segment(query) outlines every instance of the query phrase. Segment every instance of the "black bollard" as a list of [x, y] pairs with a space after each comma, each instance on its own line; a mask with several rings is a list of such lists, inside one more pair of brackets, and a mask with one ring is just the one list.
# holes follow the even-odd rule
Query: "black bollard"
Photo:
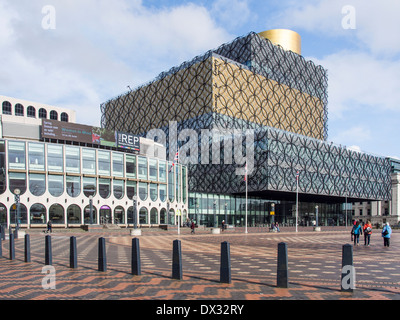
[[225, 241], [221, 243], [221, 253], [220, 274], [220, 282], [223, 283], [231, 283], [231, 272], [230, 251], [230, 243]]
[[182, 264], [181, 245], [181, 241], [179, 240], [174, 240], [173, 243], [173, 247], [172, 276], [173, 279], [182, 280], [183, 277], [182, 272]]
[[77, 268], [77, 248], [76, 237], [72, 236], [70, 238], [70, 268]]
[[354, 292], [353, 291], [355, 287], [355, 270], [353, 264], [353, 246], [349, 244], [347, 244], [342, 246], [342, 262], [341, 285], [341, 291], [352, 292]]
[[25, 236], [25, 251], [24, 255], [25, 261], [26, 263], [31, 262], [30, 244], [30, 236], [31, 235], [27, 234]]
[[103, 272], [107, 271], [106, 255], [106, 251], [105, 240], [102, 236], [98, 241], [98, 271], [102, 271]]
[[282, 288], [288, 288], [288, 259], [287, 244], [282, 242], [278, 244], [278, 253], [277, 274], [277, 287]]
[[14, 240], [14, 236], [11, 232], [9, 235], [9, 250], [10, 260], [14, 260], [15, 258], [15, 251]]
[[139, 239], [135, 238], [133, 239], [132, 240], [132, 244], [131, 263], [131, 271], [132, 275], [141, 275], [141, 268], [140, 249]]
[[52, 252], [51, 237], [50, 235], [46, 235], [45, 238], [45, 265], [52, 265]]

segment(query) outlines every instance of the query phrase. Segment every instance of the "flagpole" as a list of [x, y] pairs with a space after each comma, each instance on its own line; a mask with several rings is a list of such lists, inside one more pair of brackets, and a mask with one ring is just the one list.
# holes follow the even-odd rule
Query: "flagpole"
[[245, 212], [245, 232], [247, 235], [248, 231], [247, 226], [248, 208], [248, 187], [247, 166], [247, 160], [246, 158], [245, 172], [246, 190], [246, 195]]
[[296, 189], [296, 220], [295, 225], [296, 223], [295, 227], [296, 233], [298, 232], [298, 197], [299, 181], [299, 173], [297, 170], [296, 179], [296, 186], [297, 184]]

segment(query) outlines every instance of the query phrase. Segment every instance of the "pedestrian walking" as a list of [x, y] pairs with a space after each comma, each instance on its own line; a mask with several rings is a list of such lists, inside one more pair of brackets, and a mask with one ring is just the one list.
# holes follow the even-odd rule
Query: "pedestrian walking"
[[195, 224], [193, 220], [192, 219], [191, 226], [191, 234], [195, 234]]
[[362, 233], [362, 228], [359, 221], [357, 221], [355, 225], [354, 225], [352, 229], [352, 233], [354, 241], [354, 245], [359, 245], [359, 238]]
[[392, 230], [390, 226], [389, 222], [386, 222], [385, 226], [383, 228], [382, 232], [382, 236], [384, 240], [384, 245], [385, 247], [389, 247], [390, 245], [390, 241]]
[[52, 223], [50, 219], [47, 224], [47, 233], [51, 233], [52, 231]]
[[372, 232], [372, 226], [370, 221], [368, 219], [366, 223], [363, 227], [364, 237], [364, 245], [366, 246], [370, 246], [370, 239]]
[[221, 228], [223, 232], [225, 228], [225, 221], [223, 220], [221, 224]]

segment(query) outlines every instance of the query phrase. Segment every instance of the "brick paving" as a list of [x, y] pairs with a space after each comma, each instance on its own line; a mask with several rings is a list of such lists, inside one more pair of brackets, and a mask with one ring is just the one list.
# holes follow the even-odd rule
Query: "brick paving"
[[[0, 260], [0, 299], [5, 300], [166, 300], [212, 300], [216, 301], [261, 300], [400, 300], [400, 232], [394, 231], [390, 248], [384, 248], [379, 229], [375, 230], [371, 238], [371, 246], [365, 248], [362, 237], [359, 246], [354, 247], [354, 264], [356, 272], [356, 287], [353, 293], [340, 291], [342, 246], [350, 242], [350, 228], [346, 231], [341, 228], [323, 228], [322, 232], [313, 232], [301, 227], [297, 234], [288, 228], [279, 233], [272, 233], [259, 229], [250, 229], [247, 235], [238, 230], [215, 235], [206, 230], [196, 230], [196, 235], [191, 235], [189, 228], [182, 228], [179, 236], [176, 231], [159, 231], [143, 229], [140, 241], [142, 275], [138, 276], [131, 275], [131, 237], [126, 229], [121, 232], [106, 231], [101, 233], [89, 233], [73, 231], [57, 231], [51, 235], [52, 240], [53, 266], [55, 270], [55, 289], [43, 288], [42, 282], [48, 279], [44, 270], [45, 262], [45, 234], [29, 230], [31, 245], [31, 262], [24, 263], [24, 239], [15, 240], [15, 260], [9, 260], [9, 243], [7, 239], [2, 241], [2, 256]], [[276, 287], [277, 246], [281, 242], [288, 243], [289, 288], [285, 289]], [[219, 282], [220, 250], [222, 241], [230, 242], [232, 282], [226, 285]], [[172, 242], [177, 239], [182, 240], [183, 280], [172, 280]], [[107, 272], [98, 271], [98, 237], [106, 238], [107, 262]], [[78, 269], [69, 268], [69, 236], [75, 236], [77, 240]]]

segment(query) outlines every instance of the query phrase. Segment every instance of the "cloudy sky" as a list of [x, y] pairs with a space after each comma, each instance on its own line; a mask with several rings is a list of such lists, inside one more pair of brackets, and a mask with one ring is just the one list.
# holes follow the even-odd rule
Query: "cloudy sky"
[[199, 1], [165, 0], [0, 0], [0, 94], [21, 99], [70, 108], [77, 110], [77, 122], [100, 126], [100, 103], [127, 91], [127, 85], [133, 88], [153, 79], [159, 73], [251, 31], [258, 32], [276, 28], [287, 28], [297, 31], [302, 37], [302, 55], [327, 68], [329, 77], [329, 141], [373, 154], [400, 158], [400, 0], [308, 0], [304, 1], [286, 0], [203, 0]]

